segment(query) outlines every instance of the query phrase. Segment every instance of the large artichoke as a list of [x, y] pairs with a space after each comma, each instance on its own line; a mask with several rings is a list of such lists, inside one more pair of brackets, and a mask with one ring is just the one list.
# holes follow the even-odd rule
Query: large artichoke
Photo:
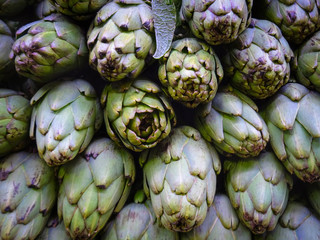
[[130, 80], [113, 83], [106, 86], [102, 94], [101, 100], [104, 107], [104, 118], [108, 134], [116, 142], [121, 143], [128, 148], [135, 151], [139, 151], [156, 146], [159, 142], [168, 136], [172, 128], [176, 122], [174, 110], [169, 102], [158, 86], [150, 80], [137, 79], [135, 80]]
[[169, 94], [174, 100], [178, 101], [188, 107], [194, 108], [198, 106], [199, 104], [211, 101], [215, 95], [219, 84], [223, 77], [223, 70], [219, 59], [212, 48], [207, 44], [194, 38], [182, 38], [184, 39], [177, 40], [173, 42], [171, 48], [160, 60], [160, 65], [158, 73], [160, 81], [164, 86]]
[[293, 63], [293, 68], [295, 75], [296, 79], [302, 84], [309, 88], [313, 88], [320, 92], [320, 72], [319, 74], [320, 68], [320, 31], [318, 31], [309, 39], [301, 45], [299, 47], [295, 52], [295, 57]]
[[28, 144], [29, 136], [29, 130], [32, 108], [30, 105], [29, 100], [24, 97], [22, 93], [19, 93], [12, 90], [6, 89], [0, 89], [0, 156], [3, 156], [11, 152], [21, 150]]
[[94, 16], [98, 10], [106, 4], [110, 0], [76, 0], [78, 1], [72, 0], [50, 0], [50, 1], [60, 13], [71, 17], [75, 19], [76, 20], [87, 20]]
[[87, 82], [80, 79], [70, 81], [57, 81], [47, 84], [38, 91], [31, 100], [31, 104], [34, 106], [31, 119], [30, 136], [36, 138], [39, 155], [50, 165], [59, 165], [71, 160], [79, 153], [83, 151], [89, 144], [94, 134], [100, 127], [103, 121], [101, 109], [98, 98], [93, 87]]
[[170, 231], [160, 226], [152, 209], [151, 203], [149, 200], [144, 203], [132, 203], [123, 208], [118, 214], [115, 219], [107, 225], [106, 230], [101, 236], [99, 240], [141, 240], [139, 239], [148, 240], [178, 240], [179, 238], [177, 232]]
[[251, 233], [240, 221], [227, 196], [223, 194], [217, 194], [211, 207], [209, 207], [205, 221], [199, 226], [195, 228], [191, 231], [186, 233], [180, 233], [180, 240], [208, 240], [212, 239], [235, 240], [251, 240]]
[[272, 152], [262, 152], [258, 157], [246, 159], [233, 159], [236, 161], [228, 160], [224, 162], [224, 170], [226, 173], [226, 189], [232, 205], [236, 210], [239, 217], [244, 224], [255, 234], [260, 234], [266, 231], [270, 231], [274, 229], [288, 202], [289, 190], [292, 186], [292, 178]]
[[298, 44], [302, 43], [308, 36], [316, 31], [320, 26], [320, 19], [319, 10], [320, 4], [319, 0], [264, 0], [265, 7], [264, 9], [266, 18], [271, 21], [278, 25], [281, 30], [283, 35], [288, 41], [293, 43]]
[[61, 183], [59, 191], [58, 202], [58, 214], [60, 218], [63, 218], [64, 224], [73, 239], [93, 239], [98, 232], [104, 227], [113, 212], [120, 211], [128, 197], [132, 184], [135, 178], [135, 169], [133, 157], [126, 149], [119, 147], [109, 139], [103, 138], [91, 143], [83, 154], [79, 156], [73, 161], [61, 166], [59, 170], [59, 178]]
[[270, 142], [273, 149], [278, 158], [282, 161], [285, 166], [290, 173], [294, 173], [302, 180], [308, 182], [320, 181], [320, 125], [319, 121], [320, 117], [320, 94], [314, 91], [310, 91], [302, 85], [297, 83], [288, 83], [270, 100], [262, 114], [268, 127], [270, 136]]
[[127, 77], [132, 78], [136, 78], [144, 69], [146, 65], [150, 64], [153, 55], [155, 51], [154, 28], [152, 11], [150, 6], [143, 0], [113, 0], [105, 5], [97, 14], [88, 32], [88, 39], [87, 43], [90, 51], [89, 62], [92, 68], [97, 70], [103, 78], [109, 81], [117, 81]]
[[251, 16], [251, 10], [253, 2], [252, 0], [239, 0], [235, 1], [225, 0], [182, 0], [182, 4], [180, 12], [180, 17], [187, 22], [193, 33], [196, 37], [203, 39], [210, 44], [214, 45], [230, 43], [236, 39], [240, 33], [244, 31], [250, 22]]
[[51, 81], [59, 77], [64, 77], [68, 74], [81, 70], [87, 62], [88, 54], [88, 50], [86, 46], [85, 37], [80, 27], [59, 14], [52, 14], [44, 19], [25, 25], [16, 32], [17, 39], [13, 45], [11, 55], [15, 62], [16, 71], [21, 75], [40, 82], [46, 82]]
[[230, 77], [230, 83], [236, 88], [243, 92], [247, 95], [259, 99], [263, 99], [272, 95], [283, 85], [289, 80], [290, 74], [290, 61], [293, 56], [293, 53], [288, 43], [282, 35], [280, 30], [272, 21], [252, 19], [251, 23], [247, 29], [229, 46], [222, 61], [226, 77]]
[[227, 156], [237, 155], [243, 158], [253, 156], [257, 156], [266, 146], [269, 139], [268, 129], [263, 119], [258, 113], [258, 107], [253, 101], [243, 94], [230, 86], [227, 86], [220, 89], [213, 100], [210, 103], [200, 106], [196, 111], [195, 123], [197, 128], [206, 140], [213, 143], [219, 152], [220, 152]]
[[307, 190], [307, 196], [311, 205], [313, 208], [317, 213], [320, 217], [320, 182], [316, 182], [312, 184], [307, 184], [306, 188]]
[[49, 167], [36, 153], [19, 152], [8, 156], [0, 161], [0, 187], [1, 191], [0, 198], [0, 239], [4, 240], [25, 239], [35, 239], [40, 233], [45, 226], [52, 210], [55, 205], [57, 194], [56, 180], [54, 174], [54, 169]]
[[12, 46], [14, 42], [13, 35], [10, 28], [4, 21], [0, 20], [0, 83], [6, 81], [10, 81], [15, 74], [14, 63], [10, 58], [10, 54]]
[[140, 162], [145, 164], [143, 168], [144, 172], [144, 188], [146, 195], [150, 197], [155, 214], [165, 228], [172, 230], [184, 232], [189, 231], [193, 228], [198, 226], [205, 220], [207, 213], [207, 209], [212, 205], [216, 189], [216, 172], [219, 173], [221, 168], [219, 157], [214, 148], [204, 140], [196, 129], [186, 126], [173, 129], [171, 135], [163, 141], [156, 147], [145, 151], [140, 155]]

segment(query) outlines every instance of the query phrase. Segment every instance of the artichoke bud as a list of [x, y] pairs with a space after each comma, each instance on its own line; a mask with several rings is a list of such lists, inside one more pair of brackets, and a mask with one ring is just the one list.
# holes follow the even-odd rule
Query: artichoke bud
[[221, 167], [219, 157], [215, 149], [202, 138], [200, 133], [196, 129], [186, 126], [173, 129], [169, 137], [164, 140], [155, 147], [140, 156], [140, 161], [145, 163], [143, 168], [144, 174], [144, 189], [146, 194], [151, 200], [153, 209], [157, 217], [163, 226], [170, 230], [182, 232], [186, 232], [200, 225], [206, 218], [208, 208], [212, 205], [216, 189], [216, 174], [220, 173]]

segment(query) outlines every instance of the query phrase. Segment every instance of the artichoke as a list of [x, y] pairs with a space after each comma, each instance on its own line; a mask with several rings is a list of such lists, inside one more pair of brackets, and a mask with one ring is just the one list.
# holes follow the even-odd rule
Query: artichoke
[[3, 156], [11, 152], [21, 150], [26, 147], [29, 141], [29, 135], [28, 135], [30, 123], [32, 108], [29, 103], [29, 100], [24, 97], [22, 93], [7, 89], [0, 89], [0, 148], [0, 156]]
[[49, 0], [55, 7], [59, 12], [63, 14], [71, 17], [76, 20], [83, 21], [83, 20], [87, 20], [94, 16], [98, 10], [106, 4], [110, 0], [56, 0]]
[[218, 83], [220, 83], [223, 77], [223, 70], [219, 59], [210, 46], [194, 38], [184, 38], [173, 42], [171, 48], [160, 60], [160, 66], [158, 72], [159, 78], [168, 93], [174, 100], [178, 101], [188, 107], [193, 108], [197, 107], [199, 104], [211, 101], [215, 95], [218, 88]]
[[216, 45], [229, 43], [235, 40], [247, 27], [251, 20], [251, 10], [253, 2], [252, 0], [239, 0], [235, 1], [225, 0], [182, 0], [182, 5], [180, 11], [180, 16], [182, 20], [187, 22], [193, 34], [198, 38], [203, 39], [211, 45]]
[[311, 38], [305, 42], [295, 51], [295, 55], [293, 63], [293, 69], [297, 80], [306, 87], [316, 89], [314, 90], [320, 91], [320, 64], [319, 66], [320, 60], [320, 31], [317, 31]]
[[276, 25], [269, 21], [263, 20], [252, 19], [251, 23], [247, 29], [242, 33], [239, 36], [228, 48], [225, 55], [222, 59], [225, 75], [230, 78], [230, 83], [236, 88], [243, 92], [247, 95], [259, 99], [263, 99], [272, 95], [282, 86], [289, 81], [290, 73], [290, 61], [293, 56], [293, 53], [288, 43], [282, 35], [280, 30]]
[[103, 138], [91, 143], [83, 154], [78, 156], [74, 161], [61, 166], [58, 175], [61, 182], [58, 198], [58, 216], [63, 219], [65, 226], [73, 239], [93, 239], [98, 232], [104, 227], [113, 212], [119, 212], [126, 201], [135, 178], [135, 169], [133, 157], [129, 152], [124, 149], [119, 147], [109, 139]]
[[268, 127], [270, 136], [270, 142], [273, 149], [278, 158], [282, 161], [285, 166], [290, 173], [295, 173], [302, 181], [311, 182], [320, 181], [320, 125], [319, 121], [320, 117], [320, 94], [314, 91], [310, 91], [302, 85], [297, 83], [288, 83], [274, 96], [266, 106], [262, 114]]
[[0, 83], [6, 81], [10, 81], [11, 79], [15, 74], [14, 63], [10, 58], [10, 54], [12, 46], [14, 42], [14, 40], [12, 36], [12, 33], [10, 28], [4, 21], [0, 20]]
[[113, 0], [100, 9], [89, 29], [88, 34], [88, 39], [87, 43], [90, 51], [89, 63], [92, 68], [98, 71], [105, 80], [112, 81], [117, 81], [126, 78], [136, 78], [144, 70], [146, 66], [152, 62], [152, 56], [155, 50], [153, 15], [150, 6], [143, 0]]
[[58, 220], [58, 216], [55, 216], [50, 218], [46, 226], [42, 232], [37, 238], [37, 240], [71, 240], [71, 239], [68, 234], [63, 223], [63, 221]]
[[307, 196], [311, 205], [313, 208], [317, 213], [320, 217], [320, 182], [316, 182], [312, 184], [307, 184], [306, 188], [307, 190]]
[[54, 13], [56, 13], [58, 12], [56, 8], [51, 4], [50, 0], [43, 0], [37, 4], [35, 11], [36, 16], [40, 19], [42, 19]]
[[182, 126], [173, 130], [171, 135], [163, 141], [155, 148], [144, 151], [140, 156], [140, 164], [145, 163], [143, 168], [144, 174], [144, 190], [147, 196], [151, 198], [153, 209], [157, 217], [163, 226], [170, 230], [183, 232], [187, 232], [200, 225], [206, 218], [208, 208], [212, 205], [216, 189], [216, 173], [219, 173], [221, 168], [219, 157], [214, 148], [204, 140], [196, 129], [186, 126]]
[[25, 25], [16, 32], [17, 40], [14, 42], [10, 56], [15, 62], [15, 67], [18, 74], [32, 79], [39, 82], [48, 82], [71, 73], [78, 71], [85, 66], [88, 56], [88, 50], [86, 46], [85, 37], [80, 27], [58, 14], [52, 14], [44, 19]]
[[105, 231], [100, 238], [100, 240], [133, 240], [137, 239], [150, 240], [178, 240], [179, 238], [177, 232], [170, 231], [160, 226], [157, 222], [156, 217], [152, 209], [151, 203], [149, 200], [144, 203], [132, 203], [128, 205], [121, 210], [113, 221], [108, 224]]
[[251, 233], [240, 221], [227, 196], [223, 194], [216, 194], [214, 201], [211, 207], [209, 207], [205, 221], [199, 226], [195, 228], [191, 231], [186, 233], [180, 233], [180, 240], [203, 240], [212, 239], [235, 240], [251, 240]]
[[139, 79], [134, 80], [128, 80], [109, 84], [104, 89], [101, 97], [101, 101], [104, 108], [104, 118], [108, 135], [115, 141], [134, 151], [138, 152], [155, 146], [162, 140], [168, 136], [172, 128], [176, 122], [174, 110], [160, 88], [153, 82], [149, 80]]
[[291, 177], [276, 157], [272, 152], [262, 152], [258, 157], [245, 159], [238, 159], [235, 161], [228, 160], [224, 162], [224, 170], [226, 174], [226, 189], [232, 205], [235, 209], [241, 221], [255, 234], [261, 234], [266, 231], [272, 231], [275, 227], [279, 219], [286, 207], [288, 200], [289, 190], [292, 186], [293, 182]]
[[34, 0], [0, 0], [0, 17], [2, 18], [6, 18], [16, 16], [23, 12], [24, 9], [28, 6], [32, 5], [34, 2]]
[[0, 187], [1, 191], [0, 198], [0, 239], [4, 240], [23, 239], [35, 239], [44, 228], [49, 218], [51, 211], [55, 205], [57, 194], [56, 180], [54, 174], [54, 169], [49, 167], [44, 161], [40, 159], [37, 153], [20, 152], [12, 154], [1, 160], [0, 165]]
[[30, 132], [30, 137], [36, 137], [37, 146], [40, 157], [44, 159], [50, 166], [63, 164], [75, 158], [77, 154], [82, 152], [88, 145], [93, 137], [94, 133], [99, 129], [103, 121], [101, 109], [98, 98], [93, 87], [87, 82], [81, 79], [77, 79], [72, 81], [57, 81], [47, 84], [39, 90], [31, 100], [31, 104], [34, 106], [32, 114]]
[[195, 125], [205, 139], [214, 144], [218, 151], [227, 156], [237, 155], [238, 156], [244, 158], [256, 156], [265, 148], [269, 139], [268, 129], [262, 117], [258, 113], [258, 108], [253, 101], [243, 94], [230, 86], [225, 86], [219, 90], [212, 102], [201, 106], [197, 108], [195, 116]]
[[302, 43], [308, 36], [316, 31], [320, 28], [320, 21], [319, 10], [320, 4], [319, 0], [264, 0], [265, 7], [264, 9], [266, 18], [271, 21], [278, 25], [281, 30], [283, 35], [288, 41], [293, 43], [298, 44]]

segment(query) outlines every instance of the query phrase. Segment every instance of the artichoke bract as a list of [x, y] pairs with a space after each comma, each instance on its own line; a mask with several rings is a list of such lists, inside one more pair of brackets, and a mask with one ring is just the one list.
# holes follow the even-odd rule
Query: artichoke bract
[[24, 97], [22, 93], [7, 89], [0, 89], [0, 152], [0, 156], [3, 156], [11, 152], [21, 150], [26, 147], [29, 142], [29, 129], [31, 117], [32, 108], [29, 102], [29, 100]]
[[58, 12], [54, 5], [49, 1], [51, 0], [43, 0], [37, 4], [35, 11], [36, 16], [40, 19], [42, 19], [54, 13], [56, 13]]
[[58, 219], [58, 216], [55, 216], [50, 218], [46, 226], [39, 236], [38, 235], [37, 240], [71, 240], [71, 238], [68, 234], [64, 225], [63, 222]]
[[159, 225], [156, 219], [156, 217], [152, 209], [151, 203], [148, 199], [145, 203], [132, 203], [124, 207], [117, 215], [115, 219], [107, 225], [106, 230], [100, 237], [100, 240], [125, 240], [132, 239], [155, 240], [178, 240], [179, 238], [177, 232], [170, 231], [160, 226]]
[[317, 213], [320, 217], [320, 182], [316, 182], [312, 184], [307, 184], [306, 188], [307, 190], [307, 196], [310, 203], [313, 208]]
[[50, 166], [63, 164], [75, 158], [77, 154], [82, 152], [89, 144], [94, 134], [101, 126], [103, 119], [102, 112], [98, 98], [94, 89], [87, 81], [81, 79], [77, 79], [72, 81], [57, 81], [47, 84], [38, 91], [31, 100], [33, 107], [30, 130], [30, 138], [36, 138], [37, 146], [40, 157], [44, 159]]
[[199, 226], [195, 228], [191, 231], [186, 233], [180, 233], [180, 240], [202, 240], [213, 239], [236, 240], [251, 240], [251, 233], [240, 221], [227, 196], [223, 194], [216, 194], [214, 201], [211, 207], [209, 207], [205, 221]]
[[216, 188], [216, 175], [221, 171], [221, 165], [218, 154], [214, 148], [202, 138], [199, 132], [194, 128], [187, 126], [182, 126], [173, 130], [171, 135], [154, 148], [142, 152], [139, 160], [141, 164], [145, 163], [143, 169], [144, 173], [143, 182], [145, 194], [150, 197], [154, 212], [164, 227], [170, 230], [183, 232], [187, 232], [200, 225], [205, 219], [207, 214], [207, 210], [212, 204], [214, 199]]
[[104, 227], [113, 212], [119, 212], [127, 199], [133, 182], [135, 178], [135, 169], [133, 157], [127, 150], [118, 146], [109, 139], [103, 138], [94, 141], [90, 144], [84, 153], [78, 156], [75, 160], [60, 167], [58, 176], [61, 182], [58, 198], [58, 215], [60, 219], [63, 218], [64, 224], [73, 239], [93, 239], [98, 232]]
[[288, 83], [280, 89], [280, 90], [270, 101], [266, 106], [262, 113], [269, 130], [271, 146], [277, 156], [283, 163], [290, 173], [294, 173], [297, 177], [306, 182], [314, 182], [320, 180], [320, 125], [319, 121], [320, 117], [320, 94], [314, 91], [310, 91], [302, 85], [297, 83]]
[[230, 86], [227, 86], [220, 88], [214, 99], [209, 103], [198, 107], [195, 116], [195, 123], [196, 127], [207, 141], [212, 142], [218, 151], [227, 156], [236, 155], [245, 158], [252, 156], [257, 156], [266, 146], [269, 139], [269, 132], [266, 124], [259, 114], [257, 105], [248, 97]]
[[151, 7], [142, 0], [113, 0], [100, 9], [95, 18], [88, 31], [88, 38], [87, 42], [90, 52], [89, 59], [89, 63], [92, 68], [98, 71], [104, 80], [113, 81], [117, 81], [126, 78], [137, 78], [140, 73], [144, 70], [146, 66], [152, 62], [152, 56], [155, 52], [155, 42], [153, 17]]
[[108, 135], [115, 141], [120, 144], [121, 143], [126, 147], [134, 151], [139, 152], [145, 149], [151, 148], [157, 145], [162, 140], [168, 136], [172, 128], [176, 123], [175, 113], [170, 103], [158, 85], [151, 81], [139, 78], [135, 80], [128, 80], [109, 84], [104, 89], [101, 97], [101, 101], [104, 109], [104, 118]]
[[170, 96], [175, 100], [190, 108], [196, 108], [199, 104], [211, 101], [215, 95], [218, 88], [218, 83], [220, 83], [223, 77], [223, 70], [219, 59], [212, 48], [207, 44], [194, 38], [184, 38], [173, 42], [171, 48], [160, 60], [160, 66], [158, 71], [158, 75], [161, 82]]
[[279, 222], [276, 227], [272, 232], [268, 232], [263, 238], [263, 240], [291, 239], [300, 240], [307, 240], [305, 239], [315, 240], [319, 239], [320, 233], [320, 220], [318, 216], [312, 213], [312, 210], [303, 204], [297, 201], [293, 201], [288, 203], [288, 205], [285, 211], [281, 217], [280, 216]]
[[293, 43], [298, 44], [302, 43], [307, 37], [319, 29], [320, 25], [320, 19], [319, 10], [320, 4], [319, 0], [264, 0], [265, 10], [264, 14], [268, 20], [273, 22], [278, 25], [281, 30], [283, 35], [288, 41]]
[[237, 159], [234, 161], [228, 160], [224, 162], [224, 170], [226, 174], [226, 190], [232, 205], [235, 209], [241, 221], [255, 234], [261, 234], [267, 231], [271, 231], [275, 228], [279, 218], [285, 210], [288, 201], [289, 191], [293, 184], [291, 176], [285, 169], [281, 163], [272, 152], [262, 152], [258, 157], [245, 159]]
[[265, 20], [252, 19], [251, 23], [247, 29], [232, 43], [228, 47], [225, 56], [221, 59], [224, 70], [225, 76], [230, 78], [230, 83], [248, 96], [259, 99], [263, 99], [271, 96], [282, 86], [288, 82], [290, 75], [290, 61], [293, 56], [293, 53], [288, 43], [277, 26], [272, 22]]
[[23, 12], [23, 11], [27, 6], [31, 5], [36, 1], [32, 0], [0, 0], [0, 17], [3, 18], [8, 18], [19, 15], [19, 14]]
[[81, 21], [87, 20], [94, 16], [98, 10], [106, 4], [110, 0], [76, 0], [78, 1], [70, 0], [49, 0], [55, 7], [59, 12], [63, 14], [71, 17], [76, 20]]
[[0, 18], [0, 82], [10, 81], [11, 79], [15, 74], [14, 62], [10, 59], [10, 54], [12, 46], [14, 42], [13, 36], [11, 30], [7, 24], [3, 21]]
[[75, 74], [84, 67], [86, 66], [88, 55], [85, 36], [80, 27], [61, 15], [59, 14], [53, 14], [43, 19], [26, 25], [20, 28], [17, 32], [17, 40], [14, 42], [10, 56], [15, 62], [16, 71], [23, 76], [39, 82], [48, 82], [56, 79], [60, 77], [66, 77], [67, 74]]
[[319, 74], [320, 66], [320, 56], [319, 58], [320, 52], [320, 31], [317, 31], [312, 37], [302, 44], [299, 47], [295, 52], [295, 55], [293, 63], [293, 70], [297, 81], [307, 87], [315, 90], [320, 91], [320, 72]]
[[57, 193], [56, 179], [54, 175], [54, 169], [49, 167], [36, 153], [19, 152], [8, 156], [0, 161], [0, 187], [1, 191], [0, 198], [0, 239], [4, 240], [23, 239], [35, 239], [41, 232], [45, 226], [49, 218], [51, 211], [55, 205]]
[[180, 16], [182, 20], [187, 22], [193, 34], [198, 38], [203, 39], [211, 45], [216, 45], [229, 43], [235, 40], [240, 33], [244, 31], [250, 22], [251, 16], [251, 10], [253, 2], [252, 0], [239, 0], [235, 1], [223, 0], [182, 0], [182, 5], [180, 11]]

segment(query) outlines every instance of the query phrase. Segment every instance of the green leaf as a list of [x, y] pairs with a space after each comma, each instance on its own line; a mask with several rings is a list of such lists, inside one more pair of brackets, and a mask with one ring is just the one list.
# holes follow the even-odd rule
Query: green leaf
[[163, 0], [152, 0], [152, 9], [154, 17], [154, 22], [156, 38], [156, 53], [152, 56], [156, 59], [161, 58], [169, 49], [171, 45], [173, 39], [174, 33], [176, 26], [176, 10], [175, 6], [173, 2], [169, 3], [169, 1]]

